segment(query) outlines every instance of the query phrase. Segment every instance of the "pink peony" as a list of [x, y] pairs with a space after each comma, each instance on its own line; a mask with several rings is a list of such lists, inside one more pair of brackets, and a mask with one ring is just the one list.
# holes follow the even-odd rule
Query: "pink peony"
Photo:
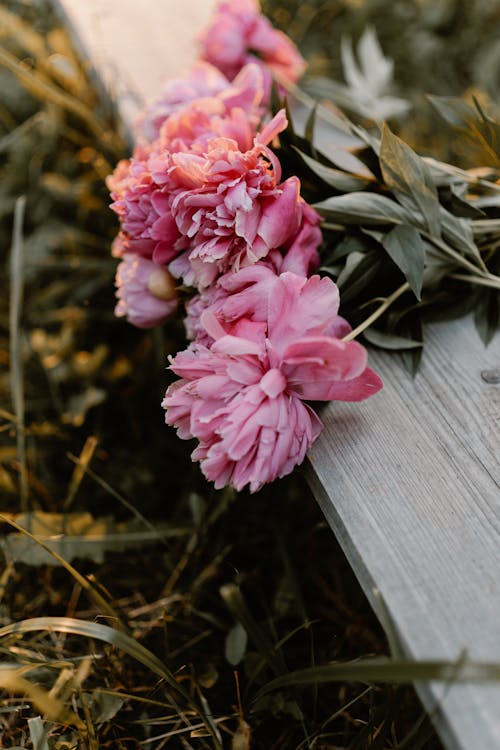
[[[287, 272], [277, 277], [268, 269], [263, 273], [255, 267], [240, 272], [248, 277], [240, 292], [238, 309], [249, 314], [234, 321], [228, 334], [226, 315], [207, 310], [200, 320], [214, 343], [209, 347], [197, 342], [171, 360], [171, 368], [181, 379], [168, 388], [163, 404], [168, 424], [176, 426], [181, 439], [197, 438], [199, 443], [192, 455], [193, 460], [199, 460], [203, 474], [219, 488], [229, 484], [239, 490], [248, 484], [252, 493], [264, 484], [287, 474], [304, 459], [307, 450], [322, 429], [320, 419], [304, 401], [333, 400], [360, 401], [377, 392], [383, 386], [377, 375], [366, 366], [366, 350], [356, 342], [344, 342], [330, 335], [338, 310], [338, 290], [331, 280], [314, 276], [309, 279]], [[241, 284], [240, 274], [234, 274], [235, 285]]]
[[[183, 277], [185, 283], [203, 288], [212, 284], [219, 275], [253, 264], [265, 258], [274, 249], [292, 247], [295, 240], [301, 244], [314, 239], [318, 245], [321, 235], [318, 227], [319, 217], [300, 197], [300, 183], [297, 177], [291, 177], [281, 184], [281, 167], [277, 158], [266, 145], [286, 127], [286, 118], [283, 110], [256, 136], [253, 148], [245, 152], [240, 151], [235, 141], [222, 138], [211, 141], [205, 156], [191, 153], [176, 153], [171, 158], [175, 165], [170, 174], [180, 189], [172, 204], [172, 213], [180, 233], [190, 241], [188, 249], [171, 263], [169, 267], [174, 276]], [[310, 254], [308, 265], [315, 265], [317, 246], [308, 250]], [[298, 237], [303, 230], [306, 234], [301, 241]], [[301, 249], [297, 247], [294, 254], [300, 255]]]
[[175, 313], [178, 304], [175, 283], [168, 271], [149, 260], [135, 254], [125, 253], [117, 269], [116, 280], [118, 302], [115, 309], [115, 314], [120, 317], [125, 316], [134, 325], [140, 328], [150, 328], [163, 323]]
[[162, 94], [147, 107], [138, 120], [135, 126], [138, 136], [147, 142], [152, 142], [158, 137], [161, 126], [167, 118], [187, 103], [199, 98], [214, 96], [228, 86], [228, 80], [217, 68], [203, 61], [197, 61], [185, 76], [167, 81]]
[[175, 114], [189, 105], [202, 100], [211, 99], [218, 102], [226, 114], [235, 107], [244, 110], [250, 118], [262, 114], [262, 103], [264, 96], [264, 78], [261, 68], [255, 63], [246, 65], [231, 83], [216, 67], [198, 60], [184, 77], [171, 80], [166, 85], [160, 97], [148, 106], [136, 124], [136, 128], [139, 138], [146, 142], [152, 142], [158, 138], [163, 124]]
[[202, 57], [220, 70], [231, 80], [236, 76], [243, 66], [252, 61], [261, 65], [265, 76], [266, 88], [266, 98], [269, 93], [271, 81], [271, 73], [275, 73], [280, 78], [295, 83], [305, 70], [306, 63], [291, 40], [283, 33], [273, 28], [268, 19], [260, 13], [259, 3], [252, 0], [222, 0], [218, 5], [212, 22], [200, 39]]
[[[268, 318], [268, 310], [270, 302], [280, 281], [280, 274], [271, 263], [258, 263], [234, 273], [229, 273], [219, 278], [216, 284], [194, 296], [186, 306], [186, 314], [185, 324], [188, 336], [191, 340], [210, 346], [214, 340], [203, 324], [203, 314], [208, 311], [217, 318], [219, 324], [227, 334], [232, 334], [242, 318], [255, 322], [266, 322]], [[341, 338], [350, 332], [351, 328], [345, 319], [337, 314], [339, 303], [338, 292], [333, 292], [330, 284], [319, 285], [311, 282], [308, 288], [308, 296], [303, 298], [315, 305], [313, 295], [317, 294], [317, 301], [320, 306], [324, 306], [320, 290], [328, 295], [327, 306], [330, 311], [331, 319], [328, 325], [324, 328], [324, 312], [320, 312], [321, 330], [325, 335]], [[315, 282], [319, 281], [320, 276], [314, 276]]]
[[136, 145], [132, 159], [121, 161], [107, 181], [113, 201], [111, 207], [120, 218], [122, 251], [134, 252], [160, 263], [167, 263], [186, 247], [171, 212], [172, 203], [178, 192], [187, 188], [184, 180], [180, 185], [170, 177], [174, 169], [173, 154], [180, 152], [203, 156], [211, 140], [219, 138], [229, 138], [245, 151], [252, 147], [260, 115], [260, 104], [262, 97], [262, 74], [256, 65], [248, 65], [232, 84], [226, 81], [224, 89], [216, 96], [197, 99], [177, 108], [163, 124], [159, 136], [154, 143]]

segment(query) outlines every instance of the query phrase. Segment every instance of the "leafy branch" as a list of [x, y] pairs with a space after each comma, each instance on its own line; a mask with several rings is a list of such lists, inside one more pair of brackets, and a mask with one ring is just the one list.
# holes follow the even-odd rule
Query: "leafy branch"
[[[361, 335], [376, 346], [405, 353], [412, 349], [413, 357], [405, 359], [413, 372], [418, 366], [423, 348], [423, 322], [455, 317], [474, 311], [476, 328], [487, 345], [500, 325], [500, 201], [498, 176], [500, 124], [483, 112], [477, 103], [462, 110], [456, 104], [439, 102], [441, 109], [463, 129], [470, 123], [472, 137], [476, 133], [492, 159], [486, 170], [464, 170], [418, 154], [384, 123], [369, 130], [351, 121], [340, 111], [333, 112], [324, 104], [311, 106], [309, 96], [294, 88], [292, 93], [310, 112], [304, 137], [296, 133], [292, 120], [280, 146], [280, 158], [301, 178], [306, 196], [323, 216], [324, 243], [321, 272], [332, 276], [341, 290], [342, 312], [355, 327], [348, 339]], [[317, 145], [318, 133], [323, 143], [331, 142], [340, 130], [357, 139], [358, 146], [343, 151], [340, 147], [320, 150]]]

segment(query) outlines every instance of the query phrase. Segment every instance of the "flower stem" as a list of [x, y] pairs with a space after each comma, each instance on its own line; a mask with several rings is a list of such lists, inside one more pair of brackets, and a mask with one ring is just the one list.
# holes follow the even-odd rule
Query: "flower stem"
[[385, 298], [381, 305], [367, 318], [358, 326], [354, 329], [341, 340], [345, 341], [349, 341], [354, 339], [377, 320], [393, 303], [396, 300], [403, 294], [410, 289], [409, 283], [405, 282], [389, 296]]

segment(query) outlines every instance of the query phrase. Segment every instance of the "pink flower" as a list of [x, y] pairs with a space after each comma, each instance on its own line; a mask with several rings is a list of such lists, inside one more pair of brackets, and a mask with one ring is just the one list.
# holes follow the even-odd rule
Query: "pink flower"
[[125, 316], [134, 325], [140, 328], [151, 328], [164, 322], [173, 315], [177, 308], [178, 301], [174, 281], [166, 269], [138, 255], [126, 253], [123, 257], [117, 269], [116, 280], [118, 302], [115, 309], [115, 314], [120, 317]]
[[202, 57], [223, 72], [229, 79], [233, 79], [242, 67], [250, 61], [257, 62], [262, 66], [266, 79], [266, 97], [269, 95], [271, 72], [292, 83], [298, 80], [306, 67], [306, 63], [291, 40], [283, 33], [273, 28], [269, 20], [260, 13], [259, 3], [252, 0], [222, 0], [218, 5], [212, 22], [200, 39]]
[[197, 61], [185, 76], [167, 81], [163, 91], [159, 97], [148, 106], [135, 125], [138, 136], [148, 142], [152, 142], [158, 137], [161, 126], [166, 119], [187, 103], [199, 98], [213, 96], [217, 94], [228, 86], [227, 78], [215, 67], [203, 61]]
[[[291, 177], [281, 184], [281, 167], [277, 158], [266, 145], [286, 127], [286, 115], [282, 111], [256, 136], [253, 148], [242, 153], [233, 140], [220, 138], [210, 141], [206, 156], [190, 153], [173, 154], [172, 161], [176, 165], [171, 171], [171, 177], [178, 183], [179, 191], [172, 204], [172, 213], [180, 233], [189, 240], [189, 246], [185, 253], [174, 260], [169, 267], [174, 276], [182, 276], [186, 284], [203, 288], [209, 286], [219, 275], [256, 263], [264, 258], [273, 250], [293, 245], [302, 230], [319, 242], [321, 236], [317, 224], [319, 218], [314, 210], [307, 207], [299, 193], [300, 183], [297, 177]], [[308, 262], [315, 261], [316, 246]], [[295, 252], [298, 256], [301, 251], [298, 247]]]
[[163, 124], [181, 110], [194, 103], [209, 99], [219, 103], [219, 112], [229, 113], [235, 107], [247, 113], [249, 119], [262, 114], [262, 103], [264, 96], [264, 76], [258, 64], [246, 64], [232, 83], [215, 67], [206, 62], [197, 61], [184, 77], [171, 80], [167, 83], [160, 97], [149, 105], [136, 124], [136, 128], [140, 139], [151, 142], [158, 138]]
[[[209, 347], [214, 340], [203, 324], [203, 316], [207, 311], [217, 318], [218, 323], [224, 330], [226, 334], [232, 334], [242, 318], [255, 322], [267, 322], [269, 313], [269, 306], [281, 281], [280, 274], [271, 263], [262, 262], [233, 273], [229, 273], [219, 278], [216, 284], [194, 296], [186, 306], [186, 316], [185, 323], [188, 337]], [[328, 325], [324, 326], [324, 311], [320, 312], [320, 330], [326, 335], [340, 338], [346, 335], [352, 329], [346, 320], [337, 314], [339, 302], [337, 287], [329, 283], [317, 284], [320, 277], [315, 275], [308, 288], [308, 295], [302, 298], [308, 303], [329, 309], [331, 317]], [[327, 295], [326, 302], [322, 297], [322, 293]]]
[[[173, 155], [179, 152], [200, 156], [204, 154], [212, 140], [219, 138], [229, 138], [237, 144], [237, 148], [246, 151], [252, 146], [260, 116], [260, 104], [262, 97], [262, 74], [256, 65], [248, 65], [232, 84], [226, 81], [225, 86], [216, 96], [194, 100], [177, 108], [163, 123], [159, 137], [151, 144], [137, 145], [131, 160], [122, 160], [107, 181], [113, 201], [111, 208], [120, 216], [122, 251], [134, 252], [160, 263], [167, 263], [189, 244], [183, 240], [171, 212], [173, 200], [180, 191], [186, 189], [186, 181], [176, 182], [171, 176], [172, 170], [179, 171], [173, 161]], [[200, 64], [207, 77], [212, 68], [207, 64]]]
[[314, 276], [307, 280], [288, 271], [277, 278], [268, 268], [262, 273], [254, 267], [240, 273], [255, 279], [240, 291], [239, 309], [250, 313], [249, 317], [241, 317], [231, 325], [231, 333], [227, 333], [223, 314], [214, 314], [210, 309], [202, 315], [201, 322], [214, 342], [210, 347], [195, 343], [171, 360], [171, 368], [181, 379], [168, 388], [163, 404], [168, 424], [175, 425], [181, 438], [197, 438], [199, 443], [192, 455], [193, 460], [199, 460], [203, 474], [219, 488], [229, 484], [240, 490], [248, 484], [253, 493], [265, 483], [284, 476], [303, 461], [307, 450], [322, 429], [319, 418], [305, 401], [340, 399], [350, 401], [362, 400], [377, 392], [383, 386], [378, 376], [366, 366], [366, 352], [358, 342], [344, 342], [328, 334], [336, 317], [338, 306], [338, 290], [331, 280]]

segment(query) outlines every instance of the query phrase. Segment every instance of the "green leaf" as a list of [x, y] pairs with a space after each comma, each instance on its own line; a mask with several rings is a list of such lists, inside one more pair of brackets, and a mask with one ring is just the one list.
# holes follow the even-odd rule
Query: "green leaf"
[[286, 670], [282, 655], [280, 651], [276, 651], [273, 643], [268, 634], [256, 621], [246, 603], [238, 587], [234, 584], [226, 584], [220, 588], [221, 597], [232, 614], [236, 621], [240, 623], [259, 652], [265, 662], [276, 675], [282, 674]]
[[256, 698], [275, 690], [300, 685], [315, 685], [343, 681], [370, 683], [377, 682], [393, 684], [407, 684], [418, 681], [439, 681], [451, 683], [462, 682], [482, 683], [487, 682], [500, 683], [500, 664], [493, 662], [466, 661], [462, 659], [457, 662], [435, 661], [389, 660], [385, 658], [373, 658], [344, 663], [336, 663], [302, 669], [276, 678], [262, 688]]
[[469, 219], [462, 218], [455, 216], [441, 206], [440, 213], [444, 238], [456, 249], [476, 259], [480, 259], [480, 253], [474, 239], [472, 224]]
[[379, 253], [374, 249], [366, 253], [361, 253], [353, 252], [347, 258], [345, 266], [337, 280], [337, 285], [341, 291], [342, 303], [345, 304], [355, 298], [362, 291], [367, 287], [378, 272], [382, 264]]
[[327, 184], [342, 192], [346, 193], [354, 191], [362, 190], [371, 182], [366, 178], [329, 167], [310, 157], [298, 149], [294, 148], [312, 172], [323, 180]]
[[500, 293], [496, 290], [483, 289], [479, 295], [476, 307], [474, 313], [474, 319], [476, 328], [485, 346], [489, 344], [500, 327]]
[[428, 231], [434, 236], [440, 237], [440, 206], [437, 190], [433, 182], [431, 173], [425, 162], [405, 143], [390, 131], [388, 125], [383, 125], [380, 158], [380, 165], [385, 182], [389, 188], [408, 209], [412, 204], [418, 208], [422, 214]]
[[92, 705], [91, 703], [93, 721], [97, 724], [108, 722], [120, 711], [124, 703], [124, 698], [118, 696], [105, 693], [98, 690], [94, 690], [91, 697]]
[[315, 208], [326, 217], [345, 224], [368, 225], [388, 224], [392, 223], [397, 224], [408, 223], [411, 219], [411, 214], [401, 206], [393, 200], [379, 194], [362, 192], [364, 193], [351, 193], [339, 196], [334, 196], [315, 204]]
[[226, 638], [225, 645], [225, 656], [227, 660], [231, 665], [235, 666], [241, 662], [245, 654], [248, 641], [247, 633], [244, 627], [238, 622], [229, 632]]
[[395, 334], [383, 331], [371, 327], [366, 329], [363, 333], [364, 338], [370, 343], [380, 348], [391, 350], [404, 350], [422, 348], [423, 344], [421, 341], [416, 341], [412, 339]]
[[431, 95], [427, 95], [427, 97], [438, 113], [450, 126], [457, 128], [463, 128], [468, 126], [468, 122], [473, 118], [475, 114], [472, 106], [464, 100], [456, 97], [439, 96]]
[[305, 126], [304, 135], [305, 139], [310, 142], [311, 146], [313, 146], [314, 132], [315, 127], [318, 102], [315, 103], [308, 115]]
[[447, 186], [440, 189], [440, 199], [445, 208], [452, 214], [457, 217], [480, 220], [486, 218], [487, 216], [485, 212], [460, 197], [451, 186]]
[[424, 271], [426, 249], [418, 231], [413, 226], [407, 225], [395, 226], [382, 240], [382, 245], [388, 254], [404, 274], [409, 284], [417, 299], [421, 300], [421, 294]]
[[452, 97], [446, 97], [428, 96], [429, 100], [443, 119], [454, 128], [460, 130], [471, 140], [482, 148], [484, 152], [483, 159], [495, 166], [500, 166], [500, 123], [485, 113], [476, 99], [474, 97], [474, 106], [463, 99]]

